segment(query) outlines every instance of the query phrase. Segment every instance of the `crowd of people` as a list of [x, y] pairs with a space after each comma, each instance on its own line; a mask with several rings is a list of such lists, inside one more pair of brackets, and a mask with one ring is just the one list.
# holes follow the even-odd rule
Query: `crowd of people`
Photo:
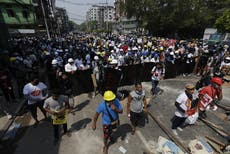
[[[57, 37], [50, 39], [35, 37], [13, 38], [9, 41], [11, 45], [9, 53], [9, 57], [10, 66], [0, 66], [0, 87], [8, 103], [15, 100], [14, 88], [18, 89], [17, 97], [24, 97], [27, 101], [29, 111], [30, 110], [35, 121], [35, 126], [39, 123], [37, 116], [37, 107], [39, 107], [47, 119], [46, 113], [53, 115], [54, 134], [55, 142], [59, 139], [57, 132], [58, 128], [57, 125], [62, 124], [64, 129], [64, 133], [67, 133], [67, 125], [65, 120], [66, 110], [74, 107], [74, 103], [71, 107], [67, 98], [73, 97], [73, 89], [71, 81], [69, 77], [79, 70], [91, 69], [98, 82], [104, 78], [104, 74], [103, 69], [110, 67], [119, 70], [120, 66], [126, 66], [147, 63], [153, 63], [155, 64], [150, 73], [152, 74], [152, 86], [151, 93], [155, 96], [158, 83], [165, 77], [166, 63], [186, 65], [186, 71], [182, 73], [185, 76], [193, 72], [195, 74], [202, 77], [200, 81], [197, 85], [187, 84], [184, 92], [176, 99], [175, 106], [178, 108], [172, 120], [172, 129], [174, 134], [177, 135], [176, 129], [182, 129], [181, 127], [189, 116], [199, 113], [199, 117], [206, 118], [205, 110], [215, 98], [222, 99], [222, 94], [221, 85], [228, 80], [224, 79], [224, 75], [229, 74], [230, 62], [230, 48], [226, 45], [206, 45], [197, 40], [183, 41], [172, 39], [165, 39], [149, 36], [124, 35], [102, 34], [98, 35], [90, 34], [69, 34], [61, 37]], [[107, 143], [112, 131], [110, 127], [113, 122], [119, 118], [118, 113], [122, 113], [123, 109], [115, 95], [112, 91], [106, 91], [103, 96], [104, 100], [98, 107], [94, 119], [92, 128], [96, 130], [96, 122], [100, 113], [102, 113], [103, 128], [104, 134], [104, 151], [107, 151]], [[132, 126], [132, 134], [134, 134], [138, 123], [144, 126], [142, 123], [147, 111], [147, 105], [145, 97], [145, 93], [140, 82], [135, 84], [135, 89], [129, 94], [128, 103], [127, 114], [129, 114]], [[195, 88], [200, 89], [198, 98], [193, 96]], [[11, 84], [12, 78], [16, 80], [16, 85]], [[215, 109], [215, 105], [210, 105], [211, 108]], [[50, 98], [47, 93], [53, 93]], [[60, 94], [66, 95], [67, 97], [61, 95]]]

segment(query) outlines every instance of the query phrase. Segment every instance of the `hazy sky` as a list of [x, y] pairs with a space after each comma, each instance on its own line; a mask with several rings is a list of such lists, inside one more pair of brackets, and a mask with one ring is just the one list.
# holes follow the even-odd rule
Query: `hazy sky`
[[65, 8], [69, 17], [69, 19], [79, 24], [80, 23], [84, 22], [86, 19], [86, 13], [89, 9], [91, 6], [91, 4], [103, 5], [107, 5], [104, 3], [108, 2], [108, 5], [113, 6], [114, 0], [56, 0], [56, 6], [59, 7]]

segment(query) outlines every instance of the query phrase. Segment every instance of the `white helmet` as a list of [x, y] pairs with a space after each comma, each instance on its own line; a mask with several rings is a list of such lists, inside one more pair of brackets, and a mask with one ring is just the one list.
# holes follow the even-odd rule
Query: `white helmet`
[[99, 60], [99, 57], [98, 56], [94, 56], [94, 60]]
[[53, 59], [51, 63], [52, 65], [56, 65], [58, 63], [56, 59]]
[[74, 62], [75, 61], [71, 58], [69, 58], [68, 61], [70, 63]]

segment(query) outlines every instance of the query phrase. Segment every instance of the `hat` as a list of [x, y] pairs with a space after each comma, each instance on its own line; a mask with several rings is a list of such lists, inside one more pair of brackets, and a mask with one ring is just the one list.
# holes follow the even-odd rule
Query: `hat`
[[116, 95], [111, 91], [105, 91], [104, 96], [103, 97], [105, 101], [111, 101], [115, 99], [116, 97]]
[[69, 58], [68, 61], [70, 63], [74, 62], [75, 61], [71, 58]]
[[99, 60], [99, 57], [98, 56], [94, 56], [94, 60]]
[[51, 65], [56, 65], [58, 63], [56, 59], [53, 59], [51, 63], [53, 64]]
[[195, 87], [193, 84], [189, 83], [190, 84], [186, 84], [185, 87], [187, 89], [194, 89]]

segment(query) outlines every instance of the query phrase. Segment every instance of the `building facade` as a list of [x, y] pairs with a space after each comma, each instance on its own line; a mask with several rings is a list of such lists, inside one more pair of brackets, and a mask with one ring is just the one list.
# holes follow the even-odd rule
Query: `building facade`
[[137, 30], [137, 25], [138, 25], [135, 17], [129, 18], [127, 18], [127, 13], [122, 9], [122, 5], [123, 5], [127, 2], [124, 0], [115, 0], [114, 3], [114, 10], [115, 14], [114, 12], [115, 21], [116, 21], [113, 25], [113, 32], [116, 33], [122, 33], [126, 34], [134, 32], [138, 31]]
[[97, 29], [107, 29], [108, 27], [108, 23], [114, 22], [114, 7], [112, 6], [103, 6], [93, 5], [89, 10], [87, 13], [86, 17], [87, 21], [88, 22], [93, 21], [95, 22], [96, 20], [97, 26], [96, 24]]
[[19, 30], [20, 33], [20, 29], [24, 29], [24, 31], [34, 30], [34, 27], [36, 23], [36, 19], [35, 8], [37, 5], [37, 4], [30, 0], [19, 0], [21, 1], [13, 0], [1, 0], [0, 3], [0, 10], [2, 15], [3, 21], [7, 26], [9, 30], [10, 33], [15, 33]]
[[68, 16], [66, 10], [63, 8], [56, 7], [55, 10], [55, 19], [57, 23], [57, 33], [60, 34], [66, 32], [67, 32], [68, 28]]

